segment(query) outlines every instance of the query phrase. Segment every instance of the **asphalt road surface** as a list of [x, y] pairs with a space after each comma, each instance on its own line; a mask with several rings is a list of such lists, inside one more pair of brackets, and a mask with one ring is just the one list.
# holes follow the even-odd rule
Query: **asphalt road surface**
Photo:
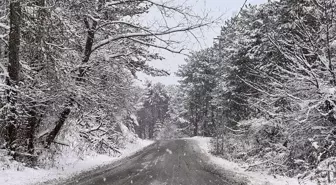
[[108, 167], [78, 176], [63, 184], [68, 185], [152, 185], [246, 185], [246, 183], [235, 179], [233, 176], [215, 172], [211, 166], [207, 162], [206, 156], [202, 154], [198, 146], [192, 140], [173, 140], [171, 141], [159, 141], [140, 152], [130, 157], [111, 165]]

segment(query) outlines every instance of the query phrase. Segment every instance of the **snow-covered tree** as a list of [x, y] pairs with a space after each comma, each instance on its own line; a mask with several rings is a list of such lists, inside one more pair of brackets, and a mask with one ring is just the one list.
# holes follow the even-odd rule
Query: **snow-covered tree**
[[186, 60], [187, 64], [182, 66], [177, 75], [183, 79], [180, 81], [182, 90], [187, 94], [187, 98], [184, 103], [188, 112], [188, 119], [193, 129], [193, 135], [198, 135], [200, 134], [209, 136], [213, 130], [215, 126], [214, 118], [215, 114], [215, 107], [211, 103], [212, 97], [212, 93], [217, 84], [216, 83], [217, 76], [216, 75], [217, 64], [215, 58], [214, 52], [212, 48], [210, 48], [199, 52], [195, 52], [191, 57]]
[[[147, 0], [123, 1], [109, 0], [87, 1], [72, 0], [68, 1], [30, 0], [26, 1], [18, 0], [0, 1], [0, 49], [1, 73], [1, 108], [0, 147], [8, 150], [11, 155], [30, 164], [35, 165], [41, 158], [70, 149], [75, 150], [79, 153], [86, 150], [90, 150], [102, 153], [110, 153], [117, 152], [117, 148], [126, 140], [123, 135], [133, 131], [138, 123], [135, 117], [137, 99], [133, 89], [135, 73], [140, 71], [153, 75], [168, 75], [166, 71], [154, 68], [148, 65], [149, 61], [163, 59], [151, 48], [156, 48], [176, 53], [181, 53], [183, 48], [177, 48], [178, 42], [166, 36], [178, 33], [184, 33], [191, 36], [194, 30], [213, 23], [208, 17], [195, 14], [187, 7], [177, 1], [166, 1], [158, 2]], [[143, 19], [145, 15], [153, 11], [159, 11], [162, 19], [169, 19], [175, 15], [182, 18], [173, 25], [162, 22], [162, 25], [150, 26]], [[164, 119], [163, 115], [157, 113], [160, 119]], [[73, 143], [81, 143], [79, 146]]]
[[[186, 102], [192, 102], [194, 109], [188, 108], [188, 115], [204, 115], [205, 109], [200, 108], [209, 103], [214, 107], [217, 141], [223, 143], [217, 148], [222, 153], [229, 153], [228, 158], [234, 157], [248, 159], [251, 163], [261, 160], [260, 156], [264, 156], [263, 163], [257, 166], [271, 166], [272, 172], [281, 173], [292, 176], [313, 169], [331, 159], [335, 154], [334, 137], [335, 123], [335, 97], [334, 44], [335, 40], [334, 33], [335, 25], [333, 19], [335, 8], [335, 2], [331, 1], [307, 0], [292, 1], [288, 0], [270, 1], [259, 6], [245, 6], [238, 15], [229, 20], [223, 25], [221, 33], [213, 47], [208, 49], [213, 55], [207, 65], [202, 65], [204, 58], [192, 56], [187, 60], [187, 65], [182, 66], [180, 73], [183, 78], [181, 85], [187, 93]], [[210, 79], [215, 85], [206, 89], [211, 93], [205, 94], [197, 99], [197, 94], [201, 93], [206, 77], [211, 74]], [[211, 58], [201, 50], [197, 54], [204, 57]], [[209, 74], [208, 69], [212, 69], [214, 71]], [[202, 101], [202, 97], [211, 97]], [[326, 170], [321, 174], [330, 173]], [[199, 117], [196, 122], [201, 122]]]
[[163, 127], [159, 125], [165, 124], [167, 117], [168, 119], [169, 96], [168, 96], [164, 85], [159, 83], [153, 85], [151, 82], [147, 82], [147, 86], [144, 94], [140, 101], [142, 105], [137, 114], [139, 126], [137, 130], [138, 130], [138, 135], [142, 138], [147, 138], [152, 139], [154, 137], [155, 128]]

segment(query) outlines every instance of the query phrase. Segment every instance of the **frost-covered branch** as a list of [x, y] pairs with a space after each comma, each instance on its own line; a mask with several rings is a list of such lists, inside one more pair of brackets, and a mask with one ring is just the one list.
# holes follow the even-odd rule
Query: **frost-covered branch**
[[204, 26], [207, 26], [213, 23], [214, 22], [209, 22], [211, 23], [205, 23], [197, 24], [192, 26], [186, 27], [181, 28], [169, 29], [163, 31], [146, 33], [139, 32], [137, 33], [127, 33], [114, 36], [103, 40], [94, 45], [92, 51], [94, 51], [102, 47], [115, 41], [117, 41], [121, 39], [139, 37], [160, 36], [162, 36], [167, 35], [175, 33], [184, 32], [195, 29], [200, 28]]

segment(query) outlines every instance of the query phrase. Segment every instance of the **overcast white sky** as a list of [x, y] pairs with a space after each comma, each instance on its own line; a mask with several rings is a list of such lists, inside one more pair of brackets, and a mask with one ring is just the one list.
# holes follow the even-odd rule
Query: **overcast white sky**
[[[150, 80], [154, 82], [160, 82], [167, 85], [171, 84], [175, 84], [178, 82], [178, 78], [174, 74], [178, 69], [179, 65], [184, 64], [185, 55], [174, 54], [164, 51], [159, 51], [166, 59], [162, 61], [154, 61], [149, 64], [158, 68], [168, 70], [172, 75], [165, 77], [153, 77], [142, 74], [138, 74], [139, 82], [140, 83], [144, 82], [146, 79]], [[211, 17], [218, 17], [224, 14], [224, 19], [229, 18], [238, 13], [245, 0], [202, 0], [197, 2], [195, 7], [195, 11], [211, 10]], [[195, 40], [186, 41], [189, 43], [183, 43], [191, 50], [198, 50], [212, 46], [213, 38], [219, 36], [220, 30], [220, 25], [212, 27], [214, 28], [207, 30], [203, 33], [204, 37], [201, 40], [201, 45]], [[268, 1], [266, 0], [248, 0], [247, 2], [251, 4], [260, 4]]]

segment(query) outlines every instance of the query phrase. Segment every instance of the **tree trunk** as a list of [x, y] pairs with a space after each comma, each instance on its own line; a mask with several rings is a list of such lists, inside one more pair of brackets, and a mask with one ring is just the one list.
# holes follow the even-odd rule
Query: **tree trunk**
[[155, 123], [153, 119], [152, 122], [149, 126], [149, 130], [148, 133], [149, 131], [148, 135], [149, 139], [153, 139], [154, 137], [154, 129]]
[[54, 141], [56, 137], [61, 130], [65, 123], [65, 122], [69, 115], [71, 111], [69, 107], [65, 108], [61, 114], [61, 115], [59, 119], [56, 123], [56, 125], [54, 129], [52, 130], [48, 136], [46, 141], [47, 143], [45, 147], [48, 148], [50, 148], [51, 145]]
[[36, 128], [38, 124], [37, 124], [39, 121], [36, 110], [33, 108], [32, 107], [28, 113], [30, 117], [29, 116], [28, 123], [28, 130], [27, 134], [28, 142], [28, 153], [32, 154], [33, 156], [34, 152], [34, 144]]
[[203, 118], [203, 128], [204, 128], [203, 132], [203, 136], [209, 137], [208, 136], [210, 135], [209, 126], [208, 111], [209, 113], [209, 101], [211, 101], [206, 98], [205, 103], [206, 104], [205, 107], [204, 114], [202, 120]]
[[9, 79], [7, 79], [7, 85], [13, 87], [7, 91], [7, 99], [10, 106], [9, 107], [8, 114], [6, 120], [6, 132], [7, 148], [11, 149], [11, 150], [15, 151], [14, 143], [16, 139], [17, 131], [17, 113], [16, 106], [17, 96], [17, 92], [15, 89], [19, 81], [20, 71], [20, 61], [19, 57], [20, 47], [20, 33], [21, 15], [21, 11], [20, 2], [17, 0], [10, 0], [10, 13], [9, 17], [10, 21], [10, 25], [9, 42], [8, 47], [9, 55], [8, 53], [9, 60], [8, 71], [9, 75]]
[[[92, 49], [94, 41], [95, 34], [95, 30], [97, 26], [97, 22], [96, 21], [92, 21], [92, 27], [90, 24], [87, 18], [86, 19], [85, 17], [84, 22], [86, 26], [87, 32], [86, 44], [85, 47], [84, 56], [82, 62], [83, 65], [87, 64], [90, 58], [92, 51]], [[83, 78], [87, 70], [87, 67], [81, 67], [79, 70], [79, 79]]]
[[31, 166], [35, 166], [37, 161], [37, 157], [35, 155], [35, 146], [34, 141], [35, 143], [35, 138], [36, 128], [38, 127], [40, 120], [38, 114], [35, 109], [36, 108], [31, 108], [28, 113], [30, 117], [28, 119], [27, 137], [28, 147], [28, 153], [31, 154], [28, 158]]
[[194, 119], [193, 123], [194, 127], [194, 132], [193, 130], [194, 133], [193, 134], [194, 136], [198, 136], [198, 130], [199, 124], [198, 123], [200, 119], [199, 120], [200, 115], [198, 114], [200, 114], [198, 109], [196, 106], [195, 111]]
[[194, 131], [193, 135], [196, 136], [198, 136], [198, 124], [196, 120], [194, 123]]
[[10, 83], [15, 85], [19, 81], [20, 65], [19, 53], [20, 49], [20, 34], [21, 14], [21, 10], [20, 1], [18, 0], [11, 0], [10, 5], [10, 13], [9, 17], [10, 21], [9, 46], [8, 44], [9, 52], [9, 60], [8, 71], [10, 79]]

